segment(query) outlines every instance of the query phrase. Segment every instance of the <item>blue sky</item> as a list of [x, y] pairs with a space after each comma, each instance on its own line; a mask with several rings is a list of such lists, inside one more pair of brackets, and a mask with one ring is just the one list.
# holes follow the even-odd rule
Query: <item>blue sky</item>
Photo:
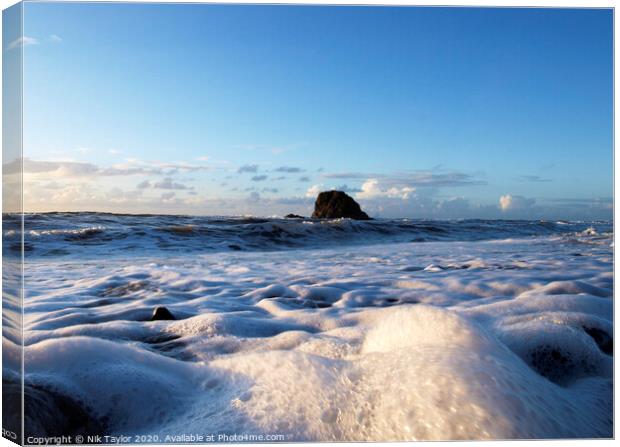
[[612, 14], [611, 10], [345, 7], [26, 3], [24, 17], [24, 143], [27, 210], [40, 211], [55, 209], [206, 214], [310, 214], [315, 192], [335, 187], [345, 189], [376, 217], [611, 218], [612, 176]]

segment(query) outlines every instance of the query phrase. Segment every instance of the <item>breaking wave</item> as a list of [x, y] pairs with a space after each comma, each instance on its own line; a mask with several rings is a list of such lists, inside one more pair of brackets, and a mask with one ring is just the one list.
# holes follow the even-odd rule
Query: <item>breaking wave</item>
[[[612, 231], [611, 224], [603, 221], [595, 222], [471, 220], [432, 221], [409, 219], [380, 219], [369, 221], [358, 221], [347, 219], [320, 220], [308, 219], [204, 217], [157, 215], [120, 215], [100, 213], [46, 213], [26, 215], [24, 221], [24, 248], [36, 256], [89, 256], [93, 254], [113, 255], [140, 252], [148, 253], [159, 252], [267, 251], [294, 248], [319, 248], [337, 245], [362, 245], [395, 242], [468, 241], [557, 235], [576, 238], [606, 236]], [[5, 215], [6, 255], [20, 248], [19, 241], [22, 235], [18, 229], [11, 229], [18, 217]]]

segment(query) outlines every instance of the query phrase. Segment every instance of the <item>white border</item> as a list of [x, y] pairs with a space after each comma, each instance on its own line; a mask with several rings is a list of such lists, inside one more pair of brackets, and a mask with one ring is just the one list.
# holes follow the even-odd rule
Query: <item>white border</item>
[[[447, 0], [443, 2], [430, 0], [356, 0], [314, 0], [310, 1], [290, 0], [286, 1], [250, 0], [238, 1], [226, 0], [212, 1], [190, 0], [179, 1], [161, 0], [133, 0], [132, 3], [225, 3], [270, 4], [281, 3], [294, 4], [353, 5], [431, 6], [463, 6], [486, 7], [536, 7], [579, 8], [616, 8], [616, 1], [591, 0], [587, 1], [580, 0], [547, 0], [541, 1], [497, 0], [493, 1], [475, 0]], [[617, 443], [613, 440], [567, 440], [539, 441], [518, 440], [514, 441], [465, 441], [456, 443], [452, 442], [427, 442], [371, 443], [371, 445], [399, 445], [432, 446], [455, 445], [468, 447], [481, 445], [492, 447], [530, 445], [540, 445], [558, 447], [584, 446], [593, 443], [597, 445], [612, 445]], [[615, 63], [619, 41], [618, 35], [615, 31], [615, 16], [614, 19], [614, 154], [615, 156], [615, 130], [618, 124], [618, 118], [615, 112], [615, 106], [617, 98], [617, 72]], [[616, 224], [618, 216], [618, 210], [615, 206], [615, 199], [620, 193], [620, 188], [614, 176], [614, 246], [617, 242]], [[3, 10], [17, 3], [17, 0], [0, 0], [0, 5]], [[293, 444], [278, 443], [280, 444], [241, 444], [245, 447], [272, 445], [297, 445]], [[0, 447], [16, 446], [4, 438], [0, 438]], [[618, 400], [614, 389], [614, 416], [618, 413]], [[614, 305], [614, 332], [618, 314], [618, 307]], [[320, 443], [319, 446], [339, 446], [343, 443]], [[618, 368], [614, 368], [614, 384], [618, 383]], [[618, 420], [614, 417], [614, 435], [617, 434]], [[618, 167], [619, 160], [614, 156], [614, 173]], [[345, 443], [348, 446], [361, 446], [367, 443]], [[80, 0], [59, 0], [67, 2], [80, 2]], [[108, 0], [107, 2], [114, 3], [121, 2], [120, 0]], [[0, 91], [0, 122], [2, 116]], [[0, 72], [3, 66], [0, 57]], [[614, 277], [616, 272], [614, 255]], [[154, 447], [158, 444], [144, 444]], [[0, 190], [0, 209], [2, 197]], [[2, 26], [0, 19], [0, 36]], [[174, 444], [165, 444], [168, 447]], [[0, 48], [4, 48], [3, 42]]]

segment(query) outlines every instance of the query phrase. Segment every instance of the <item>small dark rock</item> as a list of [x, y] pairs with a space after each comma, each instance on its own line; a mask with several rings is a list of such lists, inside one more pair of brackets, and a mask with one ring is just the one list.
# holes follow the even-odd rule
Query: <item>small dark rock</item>
[[370, 220], [369, 216], [362, 210], [357, 202], [343, 191], [332, 190], [321, 192], [318, 196], [315, 203], [315, 207], [312, 218], [349, 218], [359, 220]]
[[172, 313], [166, 308], [162, 306], [157, 306], [154, 310], [153, 314], [151, 318], [151, 321], [162, 320], [174, 320], [176, 319]]
[[302, 219], [305, 217], [300, 215], [294, 214], [286, 214], [288, 215], [284, 216], [285, 218], [290, 219]]
[[243, 249], [238, 245], [234, 244], [229, 244], [228, 247], [232, 250], [239, 251]]

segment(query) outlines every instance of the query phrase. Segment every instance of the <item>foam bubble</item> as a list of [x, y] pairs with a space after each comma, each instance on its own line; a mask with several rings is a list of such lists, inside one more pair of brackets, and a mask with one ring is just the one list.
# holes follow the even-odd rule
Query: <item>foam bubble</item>
[[[64, 395], [110, 433], [283, 433], [291, 440], [399, 440], [612, 437], [613, 258], [608, 236], [599, 233], [586, 243], [555, 237], [477, 242], [428, 242], [272, 252], [228, 251], [195, 256], [145, 257], [129, 259], [31, 262], [26, 268], [28, 289], [25, 314], [27, 383], [38, 393], [47, 393], [50, 400]], [[3, 354], [9, 375], [19, 370], [19, 348], [5, 337]], [[149, 321], [155, 306], [166, 306], [176, 320]], [[355, 225], [327, 221], [318, 225]], [[55, 430], [41, 418], [43, 429]]]

